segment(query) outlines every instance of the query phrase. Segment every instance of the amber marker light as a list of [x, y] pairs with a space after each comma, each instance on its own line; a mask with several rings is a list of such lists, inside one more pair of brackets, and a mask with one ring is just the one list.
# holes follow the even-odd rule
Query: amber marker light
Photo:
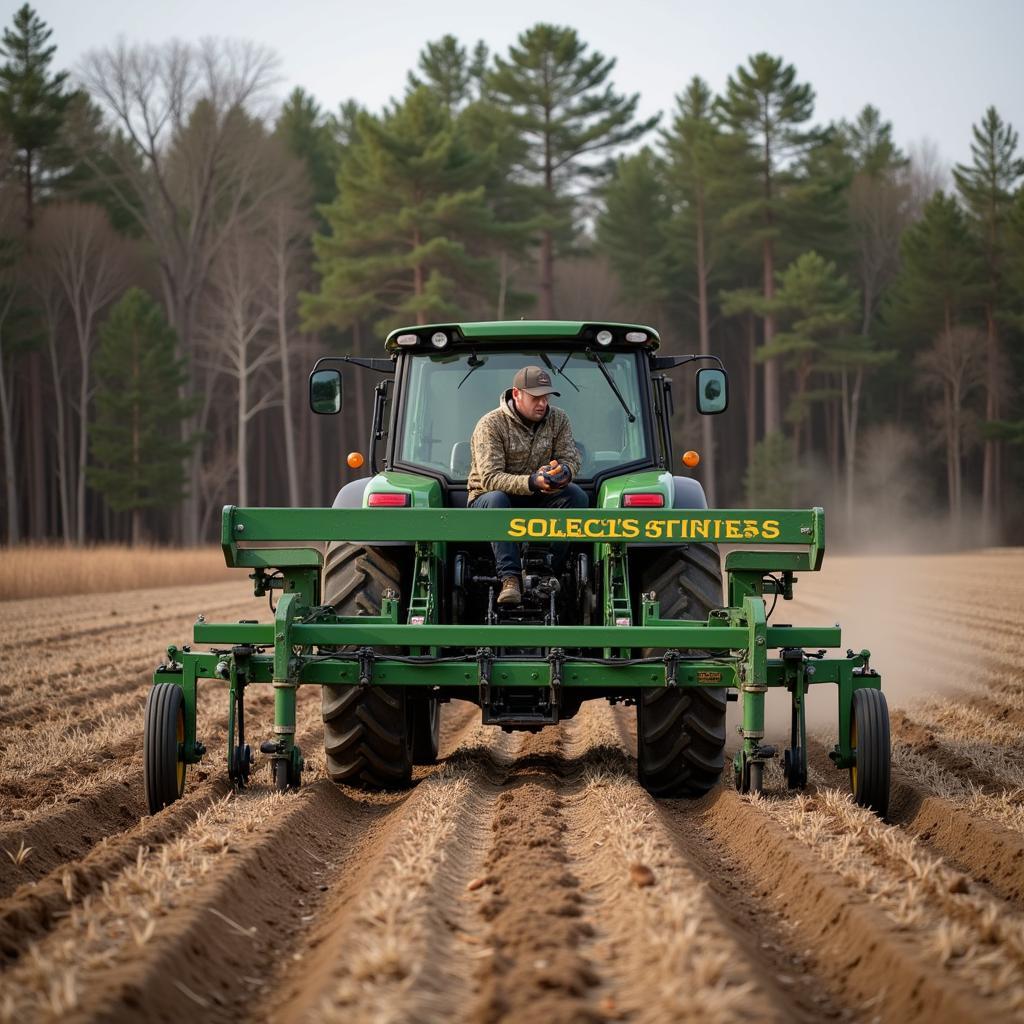
[[689, 450], [682, 455], [682, 461], [684, 465], [690, 468], [696, 467], [700, 462], [700, 456], [698, 452], [693, 450]]
[[346, 460], [347, 464], [350, 468], [357, 469], [361, 468], [364, 464], [364, 456], [359, 452], [355, 451], [348, 454]]

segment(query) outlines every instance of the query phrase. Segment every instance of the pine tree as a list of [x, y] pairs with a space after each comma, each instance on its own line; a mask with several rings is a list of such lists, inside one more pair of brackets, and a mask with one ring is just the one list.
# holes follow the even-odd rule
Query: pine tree
[[673, 294], [673, 263], [671, 253], [670, 224], [672, 217], [672, 206], [667, 192], [666, 167], [648, 146], [638, 153], [619, 160], [604, 193], [604, 209], [598, 221], [598, 237], [631, 303], [640, 309], [650, 309], [650, 320], [662, 320], [666, 315], [666, 305]]
[[540, 23], [520, 35], [506, 58], [495, 56], [495, 65], [484, 81], [487, 94], [512, 114], [515, 126], [528, 142], [519, 170], [538, 189], [538, 200], [545, 218], [540, 231], [540, 317], [548, 320], [554, 316], [554, 287], [556, 247], [570, 237], [581, 199], [588, 190], [581, 182], [592, 185], [608, 175], [613, 150], [641, 137], [657, 123], [657, 117], [637, 123], [635, 117], [639, 96], [618, 95], [607, 82], [616, 62], [597, 52], [590, 53], [573, 29]]
[[[662, 133], [666, 162], [666, 175], [673, 214], [670, 225], [674, 263], [680, 277], [672, 291], [684, 295], [692, 307], [682, 312], [690, 315], [695, 302], [700, 353], [711, 353], [711, 292], [713, 276], [731, 234], [724, 219], [729, 209], [749, 193], [756, 166], [752, 160], [748, 140], [742, 132], [728, 133], [723, 130], [712, 91], [700, 77], [694, 76], [676, 100], [676, 112], [670, 129]], [[716, 502], [714, 427], [710, 417], [700, 417], [701, 443], [704, 456], [700, 474], [712, 507]]]
[[940, 191], [924, 207], [922, 218], [905, 231], [901, 245], [901, 268], [890, 291], [884, 310], [886, 331], [903, 351], [924, 348], [939, 332], [948, 332], [958, 324], [970, 321], [979, 310], [982, 267], [977, 249], [973, 242], [966, 217], [954, 198]]
[[[764, 52], [750, 57], [747, 68], [742, 66], [728, 79], [726, 93], [720, 102], [721, 113], [731, 128], [748, 136], [757, 155], [759, 166], [759, 189], [742, 207], [742, 212], [755, 226], [750, 238], [760, 244], [762, 256], [762, 294], [768, 302], [764, 307], [764, 345], [770, 346], [774, 333], [774, 315], [770, 309], [775, 285], [776, 248], [782, 229], [782, 205], [794, 176], [790, 166], [821, 138], [818, 133], [805, 131], [801, 128], [814, 114], [814, 92], [810, 85], [796, 83], [796, 68]], [[766, 434], [781, 428], [780, 376], [778, 364], [772, 359], [766, 359], [764, 379], [764, 421]]]
[[840, 138], [855, 170], [876, 177], [888, 174], [894, 170], [905, 168], [909, 162], [893, 141], [891, 122], [882, 120], [880, 110], [869, 104], [863, 107], [853, 122], [841, 121], [838, 127]]
[[[980, 125], [973, 125], [972, 162], [968, 165], [956, 165], [954, 177], [960, 196], [969, 213], [971, 229], [984, 265], [984, 282], [981, 298], [984, 306], [986, 339], [985, 353], [985, 419], [993, 423], [1001, 417], [1003, 375], [1000, 333], [1010, 302], [1004, 282], [1007, 226], [1018, 181], [1024, 174], [1024, 160], [1017, 156], [1018, 133], [1003, 121], [994, 107], [989, 106]], [[982, 519], [985, 536], [998, 538], [999, 528], [997, 517], [1001, 502], [1002, 480], [1002, 447], [997, 437], [989, 436], [984, 444], [982, 490]]]
[[56, 49], [55, 45], [46, 46], [52, 32], [28, 4], [24, 4], [14, 15], [13, 27], [5, 29], [0, 44], [0, 54], [7, 60], [0, 68], [0, 128], [12, 139], [18, 155], [18, 169], [23, 182], [25, 230], [32, 230], [42, 156], [57, 140], [71, 95], [66, 89], [67, 72], [52, 74], [49, 69]]
[[419, 71], [422, 77], [413, 72], [408, 73], [409, 90], [414, 90], [422, 86], [433, 92], [451, 117], [473, 100], [474, 86], [478, 86], [481, 72], [481, 57], [486, 63], [486, 47], [478, 42], [473, 59], [453, 35], [447, 34], [438, 41], [427, 43], [418, 60]]
[[275, 132], [284, 143], [287, 151], [304, 162], [312, 191], [311, 199], [318, 205], [330, 203], [335, 197], [338, 148], [332, 136], [331, 125], [316, 100], [302, 89], [297, 87], [292, 91], [276, 119]]
[[91, 435], [91, 482], [115, 511], [131, 513], [131, 543], [138, 544], [143, 540], [143, 511], [173, 506], [183, 498], [185, 487], [184, 461], [194, 444], [178, 440], [182, 423], [191, 413], [190, 403], [177, 397], [186, 377], [182, 363], [175, 356], [176, 339], [158, 304], [140, 289], [132, 288], [117, 302], [100, 331], [100, 342], [95, 364], [96, 381], [95, 420]]
[[380, 119], [363, 113], [359, 118], [357, 134], [338, 170], [338, 199], [325, 210], [331, 234], [315, 236], [314, 244], [321, 283], [319, 292], [302, 296], [302, 314], [308, 329], [331, 325], [343, 329], [361, 320], [379, 316], [381, 329], [407, 322], [424, 323], [455, 318], [463, 310], [462, 295], [487, 291], [493, 280], [493, 263], [474, 252], [495, 227], [484, 197], [483, 184], [493, 154], [473, 152], [457, 119], [452, 119], [432, 91], [420, 86]]
[[841, 343], [853, 333], [857, 319], [857, 299], [845, 276], [839, 274], [835, 265], [811, 250], [801, 255], [779, 274], [773, 310], [783, 328], [759, 354], [761, 360], [778, 359], [794, 374], [796, 386], [785, 413], [786, 420], [794, 425], [794, 448], [798, 456], [801, 452], [801, 428], [808, 415], [810, 402], [818, 397], [807, 390], [811, 375], [822, 370], [822, 363], [830, 345]]

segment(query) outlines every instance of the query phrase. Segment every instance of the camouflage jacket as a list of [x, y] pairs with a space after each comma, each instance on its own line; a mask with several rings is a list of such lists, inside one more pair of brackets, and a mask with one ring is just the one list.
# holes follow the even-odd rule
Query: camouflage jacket
[[511, 402], [511, 388], [501, 394], [498, 407], [480, 418], [471, 436], [471, 461], [468, 479], [468, 503], [489, 491], [503, 491], [511, 495], [530, 495], [529, 478], [534, 471], [554, 458], [567, 465], [575, 478], [580, 469], [580, 457], [574, 441], [568, 416], [563, 410], [550, 405], [543, 420], [529, 425], [515, 412]]

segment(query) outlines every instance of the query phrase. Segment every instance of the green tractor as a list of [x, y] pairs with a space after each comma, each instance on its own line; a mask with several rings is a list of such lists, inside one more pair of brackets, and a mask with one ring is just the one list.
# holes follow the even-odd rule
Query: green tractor
[[[195, 731], [199, 679], [221, 680], [229, 686], [227, 772], [238, 787], [248, 781], [254, 758], [245, 737], [244, 694], [250, 684], [271, 684], [275, 695], [273, 735], [260, 746], [280, 790], [299, 786], [304, 761], [295, 736], [296, 692], [301, 685], [321, 686], [326, 765], [333, 781], [375, 788], [401, 788], [411, 783], [413, 766], [436, 760], [442, 707], [453, 699], [477, 703], [484, 724], [531, 732], [575, 716], [585, 699], [636, 706], [638, 781], [657, 797], [699, 797], [717, 785], [725, 765], [727, 702], [741, 702], [741, 740], [732, 762], [736, 784], [743, 793], [762, 790], [764, 764], [778, 753], [764, 738], [764, 698], [769, 687], [789, 693], [793, 722], [782, 760], [788, 786], [801, 789], [807, 780], [805, 701], [811, 684], [835, 683], [838, 691], [838, 742], [830, 756], [837, 768], [849, 770], [854, 799], [884, 816], [889, 802], [889, 713], [867, 650], [826, 658], [841, 642], [839, 627], [797, 627], [768, 621], [778, 599], [791, 600], [796, 572], [819, 570], [825, 547], [823, 510], [709, 510], [699, 482], [672, 472], [672, 370], [694, 361], [712, 362], [695, 373], [697, 412], [720, 414], [728, 405], [728, 378], [716, 356], [661, 356], [657, 331], [643, 325], [520, 321], [411, 326], [388, 335], [385, 358], [323, 357], [310, 374], [310, 405], [317, 414], [338, 413], [342, 399], [342, 362], [376, 375], [367, 475], [343, 485], [330, 509], [223, 509], [222, 544], [228, 565], [249, 568], [256, 596], [269, 596], [274, 622], [195, 623], [193, 641], [212, 650], [170, 647], [147, 702], [144, 743], [145, 783], [152, 812], [182, 796], [187, 768], [206, 752]], [[522, 365], [545, 364], [572, 424], [582, 463], [575, 480], [591, 498], [587, 510], [466, 509], [471, 433]], [[498, 539], [522, 543], [524, 582], [521, 605], [500, 606], [491, 542]], [[551, 543], [569, 543], [569, 556], [555, 569]]]

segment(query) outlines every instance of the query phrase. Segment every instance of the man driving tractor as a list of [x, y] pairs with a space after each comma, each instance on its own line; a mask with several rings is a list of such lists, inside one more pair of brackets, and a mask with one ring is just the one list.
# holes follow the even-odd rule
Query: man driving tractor
[[[468, 506], [474, 508], [584, 508], [589, 505], [585, 492], [572, 481], [581, 465], [567, 413], [549, 404], [549, 396], [561, 397], [552, 385], [549, 373], [538, 366], [525, 366], [515, 374], [511, 387], [502, 393], [498, 407], [481, 417], [471, 436], [471, 461], [468, 479]], [[492, 543], [500, 586], [497, 604], [518, 605], [522, 599], [522, 569], [519, 545], [513, 541]], [[554, 571], [559, 572], [568, 552], [568, 543], [551, 544]]]

